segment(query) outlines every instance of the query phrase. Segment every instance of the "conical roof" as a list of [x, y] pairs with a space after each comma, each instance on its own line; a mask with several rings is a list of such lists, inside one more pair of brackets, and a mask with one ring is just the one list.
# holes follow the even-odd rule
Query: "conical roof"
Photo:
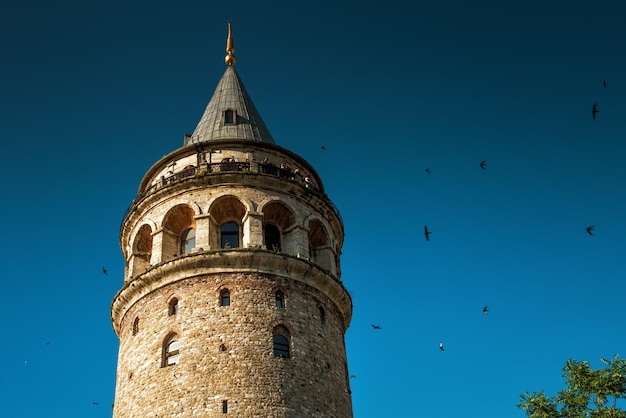
[[191, 137], [186, 137], [185, 145], [195, 142], [202, 142], [227, 139], [231, 140], [258, 141], [275, 144], [274, 140], [253, 103], [246, 89], [232, 65], [228, 65], [216, 88], [214, 93]]

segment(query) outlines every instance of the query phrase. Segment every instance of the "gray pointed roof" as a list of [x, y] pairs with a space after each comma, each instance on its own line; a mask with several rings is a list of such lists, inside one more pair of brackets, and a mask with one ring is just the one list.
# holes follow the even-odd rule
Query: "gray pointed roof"
[[[229, 65], [226, 69], [216, 88], [214, 93], [191, 137], [186, 137], [185, 146], [197, 141], [203, 142], [218, 140], [226, 140], [258, 141], [275, 144], [274, 140], [253, 103], [248, 93], [233, 66]], [[235, 118], [234, 123], [228, 123], [226, 113], [226, 112], [233, 109]]]

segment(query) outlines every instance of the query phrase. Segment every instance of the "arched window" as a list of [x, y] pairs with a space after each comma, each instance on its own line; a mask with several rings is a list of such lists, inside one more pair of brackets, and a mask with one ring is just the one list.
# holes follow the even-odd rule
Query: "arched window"
[[190, 254], [195, 245], [196, 232], [195, 228], [189, 228], [182, 233], [181, 240], [181, 246], [180, 253], [184, 255], [186, 254]]
[[234, 222], [226, 222], [221, 227], [221, 248], [239, 248], [239, 225]]
[[321, 324], [324, 325], [326, 322], [326, 313], [323, 307], [320, 306], [319, 309], [319, 316]]
[[222, 290], [220, 294], [220, 306], [229, 306], [230, 304], [230, 294], [229, 290]]
[[138, 334], [139, 330], [139, 317], [136, 317], [133, 322], [132, 330], [132, 334], [133, 336]]
[[276, 251], [281, 251], [281, 236], [280, 231], [276, 225], [270, 224], [265, 224], [264, 233], [264, 237], [266, 249]]
[[290, 349], [289, 332], [284, 326], [279, 326], [274, 329], [273, 338], [273, 345], [274, 357], [286, 358], [290, 358]]
[[164, 345], [163, 362], [163, 367], [166, 367], [174, 365], [178, 363], [180, 359], [180, 344], [176, 337], [177, 336], [172, 336], [170, 341]]
[[277, 290], [275, 293], [275, 299], [276, 307], [280, 308], [284, 308], [285, 306], [285, 298], [284, 294], [281, 290]]
[[172, 298], [169, 303], [168, 309], [168, 313], [170, 316], [174, 315], [178, 313], [178, 307], [179, 309], [178, 303], [178, 299], [176, 298]]

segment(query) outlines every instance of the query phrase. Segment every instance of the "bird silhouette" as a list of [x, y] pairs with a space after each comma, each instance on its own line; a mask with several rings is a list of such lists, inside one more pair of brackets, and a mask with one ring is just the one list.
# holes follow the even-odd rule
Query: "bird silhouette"
[[484, 170], [486, 169], [486, 160], [483, 160], [480, 164], [480, 168]]
[[94, 401], [92, 401], [92, 405], [99, 405], [99, 403]]
[[604, 79], [602, 84], [605, 89], [607, 86], [607, 84], [606, 79], [605, 81]]
[[427, 225], [425, 225], [424, 228], [424, 234], [427, 241], [429, 241], [429, 234], [431, 234], [431, 233], [428, 229]]
[[427, 173], [431, 173], [431, 169], [430, 168], [426, 168], [425, 170]]
[[486, 306], [483, 308], [483, 312], [484, 314], [488, 314], [488, 306]]
[[326, 150], [326, 148], [323, 144], [321, 147], [322, 150]]
[[592, 117], [594, 121], [596, 118], [596, 113], [600, 112], [597, 108], [597, 104], [595, 103], [593, 104], [592, 113]]
[[439, 347], [441, 351], [444, 351], [444, 346], [442, 342], [440, 342], [439, 345]]
[[103, 265], [102, 270], [102, 271], [104, 275], [108, 275], [108, 271]]
[[371, 325], [374, 329], [378, 330], [382, 329], [382, 327], [378, 325], [372, 324]]
[[589, 235], [593, 235], [593, 234], [592, 230], [593, 231], [595, 227], [594, 226], [590, 226], [586, 228], [586, 230]]

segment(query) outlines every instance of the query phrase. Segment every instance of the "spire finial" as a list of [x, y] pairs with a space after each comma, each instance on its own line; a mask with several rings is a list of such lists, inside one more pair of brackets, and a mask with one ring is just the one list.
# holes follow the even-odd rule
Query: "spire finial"
[[232, 38], [232, 30], [231, 23], [229, 20], [228, 25], [228, 35], [227, 39], [226, 50], [228, 54], [225, 58], [225, 60], [226, 64], [230, 66], [234, 65], [236, 61], [236, 57], [233, 54], [234, 50], [234, 42]]

